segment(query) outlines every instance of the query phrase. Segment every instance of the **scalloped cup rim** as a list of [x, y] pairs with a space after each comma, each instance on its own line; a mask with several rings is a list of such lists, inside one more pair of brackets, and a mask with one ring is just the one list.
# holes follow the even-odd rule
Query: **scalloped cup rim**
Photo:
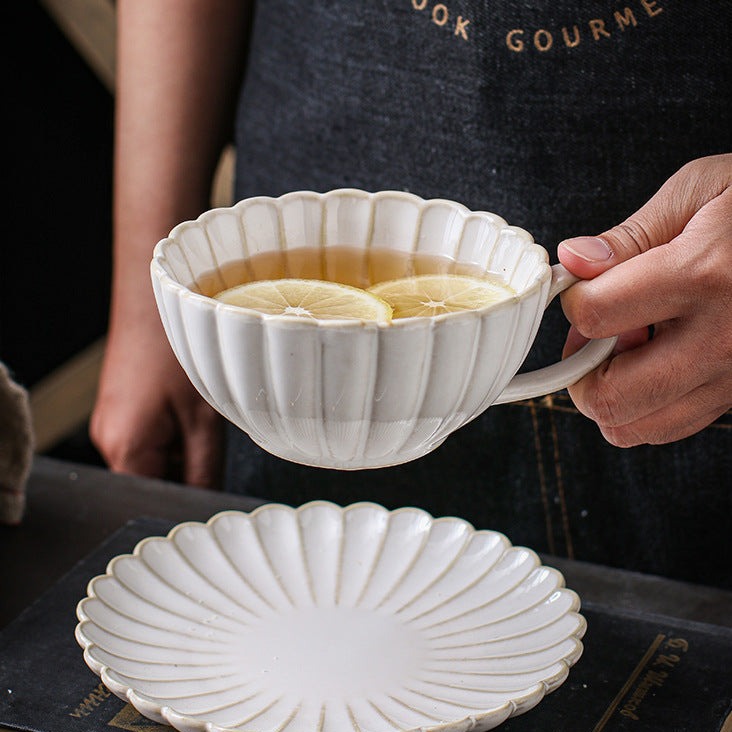
[[[354, 188], [340, 188], [321, 193], [307, 189], [289, 192], [279, 196], [256, 196], [243, 199], [230, 206], [220, 207], [207, 210], [194, 219], [181, 222], [172, 229], [168, 236], [158, 241], [154, 248], [150, 267], [155, 277], [164, 285], [172, 289], [179, 297], [186, 298], [232, 316], [277, 323], [289, 322], [305, 327], [338, 328], [361, 328], [365, 325], [373, 325], [380, 328], [404, 328], [417, 322], [465, 319], [483, 315], [487, 312], [514, 307], [517, 301], [531, 295], [551, 278], [548, 253], [545, 248], [535, 242], [530, 233], [520, 227], [509, 225], [503, 217], [485, 210], [472, 210], [463, 204], [443, 198], [426, 199], [409, 192], [394, 190], [384, 190], [372, 192]], [[220, 302], [211, 297], [196, 292], [170, 275], [163, 265], [166, 260], [166, 250], [172, 246], [180, 246], [177, 237], [186, 230], [204, 227], [208, 221], [223, 213], [238, 212], [257, 204], [280, 205], [290, 200], [306, 197], [323, 201], [333, 198], [349, 196], [374, 201], [384, 198], [396, 198], [416, 204], [423, 208], [441, 205], [448, 206], [461, 213], [465, 221], [472, 219], [487, 219], [504, 229], [516, 232], [521, 232], [525, 245], [542, 258], [546, 265], [527, 287], [512, 297], [474, 310], [427, 316], [396, 319], [386, 323], [352, 320], [328, 320], [306, 319], [297, 316], [264, 314], [257, 311]]]
[[194, 225], [205, 223], [208, 218], [213, 218], [221, 212], [235, 211], [259, 203], [273, 204], [278, 202], [285, 203], [290, 199], [306, 197], [320, 200], [342, 196], [358, 197], [367, 200], [377, 200], [381, 198], [401, 198], [412, 203], [427, 205], [446, 205], [459, 211], [467, 217], [474, 216], [489, 217], [496, 223], [502, 224], [506, 228], [517, 230], [520, 228], [512, 226], [501, 216], [493, 212], [482, 210], [473, 210], [459, 202], [444, 198], [425, 198], [413, 193], [396, 189], [386, 189], [375, 191], [369, 191], [357, 188], [342, 187], [323, 192], [307, 189], [290, 191], [278, 196], [259, 195], [244, 198], [229, 206], [222, 206], [208, 209], [194, 219], [183, 221], [176, 225], [165, 239], [173, 239], [182, 231]]

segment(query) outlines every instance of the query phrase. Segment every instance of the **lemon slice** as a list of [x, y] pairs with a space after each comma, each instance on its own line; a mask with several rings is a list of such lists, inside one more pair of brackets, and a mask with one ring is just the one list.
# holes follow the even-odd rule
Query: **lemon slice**
[[366, 320], [387, 323], [391, 320], [391, 307], [381, 298], [362, 289], [334, 282], [309, 279], [276, 279], [255, 281], [231, 288], [215, 295], [215, 299], [225, 303], [257, 311], [264, 314], [293, 316], [318, 320]]
[[393, 319], [412, 317], [430, 317], [444, 314], [478, 309], [513, 297], [516, 293], [508, 286], [492, 280], [464, 275], [446, 274], [427, 274], [413, 276], [382, 282], [370, 287], [368, 291], [382, 298], [393, 308]]

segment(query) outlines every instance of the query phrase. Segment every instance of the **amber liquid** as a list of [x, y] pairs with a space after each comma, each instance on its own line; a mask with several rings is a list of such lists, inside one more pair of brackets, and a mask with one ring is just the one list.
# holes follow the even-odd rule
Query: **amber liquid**
[[383, 281], [421, 274], [439, 274], [448, 273], [474, 276], [489, 279], [507, 288], [507, 285], [495, 275], [487, 273], [478, 265], [459, 263], [449, 256], [396, 251], [392, 249], [370, 249], [348, 246], [333, 246], [321, 248], [306, 247], [260, 252], [248, 258], [227, 263], [217, 270], [201, 275], [195, 283], [195, 290], [211, 298], [224, 290], [252, 281], [291, 278], [327, 280], [361, 288], [366, 288]]

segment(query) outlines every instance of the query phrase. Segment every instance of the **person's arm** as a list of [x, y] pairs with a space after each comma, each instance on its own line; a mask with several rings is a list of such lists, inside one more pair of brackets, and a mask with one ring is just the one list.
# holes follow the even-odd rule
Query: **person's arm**
[[[565, 349], [565, 356], [574, 352], [589, 338], [599, 338], [622, 333], [616, 355], [568, 390], [579, 410], [596, 421], [608, 441], [623, 448], [645, 443], [656, 444], [678, 440], [700, 431], [732, 407], [732, 154], [705, 157], [689, 163], [668, 180], [648, 203], [624, 222], [597, 237], [578, 237], [559, 244], [559, 259], [568, 269], [588, 281], [579, 283], [562, 294], [563, 309], [573, 324]], [[649, 341], [648, 326], [653, 326], [653, 337]]]
[[195, 485], [212, 486], [216, 481], [221, 452], [221, 420], [196, 392], [176, 361], [162, 329], [151, 286], [149, 268], [153, 246], [181, 221], [194, 218], [208, 207], [212, 179], [221, 150], [230, 137], [247, 38], [249, 13], [247, 0], [120, 0], [117, 4], [118, 38], [113, 225], [114, 248], [112, 298], [107, 346], [90, 432], [96, 446], [112, 470], [169, 478], [171, 465], [180, 460], [178, 478]]

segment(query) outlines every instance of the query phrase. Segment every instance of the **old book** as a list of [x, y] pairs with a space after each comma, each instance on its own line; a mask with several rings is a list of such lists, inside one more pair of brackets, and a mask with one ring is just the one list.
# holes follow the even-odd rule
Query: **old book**
[[[729, 669], [732, 656], [732, 629], [664, 617], [622, 612], [607, 606], [587, 603], [581, 609], [588, 622], [583, 654], [564, 684], [525, 714], [509, 720], [499, 728], [504, 732], [552, 731], [575, 732], [679, 732], [720, 731], [732, 711], [732, 676]], [[109, 559], [132, 550], [137, 542], [146, 536], [165, 535], [172, 526], [170, 522], [144, 518], [130, 522], [95, 550], [0, 633], [0, 728], [30, 732], [107, 732], [117, 729], [133, 732], [162, 732], [171, 728], [150, 721], [107, 690], [86, 664], [74, 636], [76, 603], [85, 596], [88, 580], [104, 571]]]

